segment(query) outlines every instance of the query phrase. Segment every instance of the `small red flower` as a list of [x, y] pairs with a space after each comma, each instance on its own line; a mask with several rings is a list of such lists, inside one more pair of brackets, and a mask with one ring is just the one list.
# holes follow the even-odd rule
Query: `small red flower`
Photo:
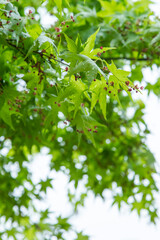
[[137, 90], [139, 89], [138, 84], [136, 84], [135, 87]]
[[129, 81], [126, 81], [125, 83], [128, 87], [129, 85]]
[[55, 28], [56, 32], [60, 32], [60, 28], [56, 27]]

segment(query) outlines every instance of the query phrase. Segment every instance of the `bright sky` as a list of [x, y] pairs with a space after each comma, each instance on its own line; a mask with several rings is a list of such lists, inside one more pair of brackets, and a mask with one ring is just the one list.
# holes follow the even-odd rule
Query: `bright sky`
[[[73, 223], [78, 231], [84, 230], [87, 235], [88, 233], [91, 237], [90, 240], [144, 240], [142, 239], [148, 240], [152, 239], [156, 240], [160, 240], [160, 220], [156, 226], [148, 223], [146, 219], [144, 218], [139, 219], [136, 212], [130, 213], [125, 206], [119, 213], [117, 207], [110, 208], [110, 197], [108, 192], [106, 190], [106, 201], [104, 202], [99, 198], [94, 198], [92, 194], [89, 194], [85, 203], [85, 207], [79, 209], [79, 214], [72, 219]], [[148, 98], [145, 92], [141, 97], [145, 102], [147, 106], [146, 112], [145, 119], [152, 134], [148, 137], [147, 141], [150, 148], [160, 165], [160, 158], [159, 160], [160, 152], [160, 126], [159, 128], [160, 122], [160, 102], [152, 93]], [[55, 177], [54, 190], [48, 190], [48, 202], [52, 210], [56, 210], [57, 213], [62, 213], [65, 217], [70, 211], [70, 207], [66, 200], [66, 195], [65, 197], [67, 180], [63, 174], [57, 174], [53, 172], [52, 174]], [[39, 177], [48, 175], [49, 170], [46, 164], [50, 162], [50, 157], [45, 156], [47, 150], [43, 149], [42, 154], [36, 157], [33, 165], [35, 182]], [[145, 70], [144, 75], [146, 81], [154, 83], [159, 75], [160, 78], [160, 70], [154, 68], [152, 73], [149, 69]], [[155, 14], [160, 15], [160, 0], [155, 0], [156, 5], [151, 8], [157, 13]], [[42, 167], [43, 163], [45, 158], [46, 167]], [[66, 236], [66, 240], [70, 240], [71, 235], [68, 239]], [[53, 238], [52, 240], [57, 240]], [[159, 201], [160, 199], [156, 199]], [[44, 207], [45, 209], [45, 202]]]

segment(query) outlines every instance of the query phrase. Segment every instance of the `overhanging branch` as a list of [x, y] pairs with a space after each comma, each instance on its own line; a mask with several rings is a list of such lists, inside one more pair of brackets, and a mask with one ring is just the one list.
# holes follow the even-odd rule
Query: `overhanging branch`
[[107, 61], [112, 60], [123, 60], [138, 61], [151, 61], [154, 59], [146, 58], [137, 58], [129, 57], [131, 58], [127, 57], [110, 57], [106, 58], [102, 58]]

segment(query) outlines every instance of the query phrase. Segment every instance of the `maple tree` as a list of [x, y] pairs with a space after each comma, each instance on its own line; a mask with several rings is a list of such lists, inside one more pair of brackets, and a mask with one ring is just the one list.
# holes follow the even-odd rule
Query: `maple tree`
[[[50, 239], [54, 236], [58, 239], [64, 239], [64, 232], [75, 231], [75, 240], [90, 239], [81, 233], [76, 232], [70, 223], [69, 218], [57, 217], [54, 225], [48, 208], [44, 211], [39, 211], [34, 204], [35, 199], [43, 201], [48, 188], [52, 188], [54, 184], [50, 177], [35, 184], [32, 178], [32, 173], [29, 167], [31, 161], [29, 156], [39, 152], [43, 147], [47, 147], [51, 156], [50, 170], [60, 171], [67, 175], [70, 182], [74, 183], [75, 191], [73, 195], [68, 189], [68, 197], [76, 212], [79, 205], [84, 205], [84, 200], [90, 190], [97, 196], [104, 198], [103, 194], [105, 189], [109, 189], [113, 194], [113, 204], [117, 204], [120, 209], [124, 202], [132, 210], [136, 210], [139, 215], [145, 210], [151, 222], [155, 223], [158, 216], [155, 200], [155, 193], [159, 191], [154, 176], [158, 174], [155, 164], [155, 158], [146, 144], [146, 137], [150, 132], [144, 120], [145, 104], [138, 98], [134, 99], [134, 95], [141, 95], [145, 85], [145, 91], [152, 92], [159, 97], [159, 89], [160, 79], [153, 85], [143, 79], [142, 70], [153, 65], [159, 66], [160, 47], [159, 20], [149, 8], [150, 0], [137, 1], [117, 0], [106, 1], [98, 0], [94, 1], [54, 0], [43, 1], [31, 0], [26, 1], [18, 0], [0, 0], [0, 7], [0, 147], [0, 183], [0, 217], [3, 227], [0, 233], [1, 239], [35, 239]], [[78, 185], [85, 180], [85, 189], [77, 200], [76, 190]], [[54, 19], [53, 23], [46, 26], [42, 23], [45, 17], [40, 10]], [[32, 215], [39, 214], [39, 219], [34, 223]], [[128, 113], [127, 109], [132, 109], [134, 113], [131, 117]], [[137, 194], [141, 194], [141, 200], [137, 199]], [[127, 65], [130, 71], [124, 70]], [[112, 186], [116, 184], [116, 189]], [[120, 188], [120, 192], [115, 190]]]

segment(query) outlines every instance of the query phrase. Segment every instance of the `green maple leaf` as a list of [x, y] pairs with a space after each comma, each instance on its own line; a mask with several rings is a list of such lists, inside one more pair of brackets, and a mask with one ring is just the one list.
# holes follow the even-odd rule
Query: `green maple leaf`
[[106, 103], [107, 105], [106, 98], [107, 94], [106, 87], [107, 87], [106, 82], [103, 78], [100, 82], [100, 80], [93, 81], [91, 85], [89, 90], [92, 92], [91, 107], [91, 111], [92, 113], [94, 106], [95, 108], [96, 103], [99, 102], [100, 107], [102, 111], [104, 117], [106, 120]]
[[51, 183], [51, 181], [54, 179], [51, 179], [47, 178], [47, 180], [39, 182], [39, 183], [41, 186], [41, 191], [44, 191], [46, 194], [48, 186], [50, 188], [52, 188], [53, 187]]
[[84, 49], [81, 53], [81, 54], [88, 55], [94, 47], [95, 43], [96, 36], [99, 31], [99, 27], [98, 30], [88, 38], [85, 44], [85, 48]]
[[77, 47], [73, 40], [71, 39], [64, 33], [65, 39], [66, 37], [68, 51], [72, 52], [73, 53], [77, 53]]
[[107, 126], [103, 125], [95, 120], [95, 119], [88, 115], [85, 115], [83, 114], [79, 111], [76, 115], [73, 121], [73, 125], [76, 125], [76, 127], [79, 132], [78, 134], [79, 142], [80, 144], [81, 137], [83, 132], [90, 141], [91, 139], [91, 141], [96, 148], [96, 144], [94, 138], [94, 134], [97, 134], [93, 132], [95, 131], [97, 127], [105, 127]]
[[89, 237], [87, 235], [83, 235], [83, 233], [81, 232], [79, 233], [77, 233], [77, 237], [76, 240], [89, 240]]
[[79, 81], [76, 81], [72, 78], [68, 87], [66, 87], [66, 89], [61, 91], [58, 96], [57, 100], [60, 101], [64, 101], [66, 99], [70, 100], [74, 105], [74, 117], [75, 115], [78, 110], [80, 106], [83, 101], [83, 99], [86, 89], [87, 91], [87, 86], [82, 82], [78, 80]]
[[54, 0], [54, 1], [58, 8], [60, 12], [61, 15], [62, 11], [62, 0]]
[[91, 85], [90, 84], [94, 78], [96, 78], [98, 71], [99, 70], [98, 67], [95, 62], [90, 59], [91, 58], [87, 58], [77, 64], [74, 68], [71, 69], [70, 74], [71, 75], [83, 72], [85, 73], [87, 82], [87, 85]]
[[114, 82], [114, 85], [117, 90], [118, 90], [119, 86], [120, 85], [128, 94], [132, 101], [132, 97], [131, 94], [128, 90], [128, 88], [126, 84], [126, 82], [128, 82], [130, 87], [134, 87], [133, 83], [127, 78], [130, 73], [129, 71], [125, 71], [123, 70], [117, 69], [116, 65], [115, 65], [112, 60], [112, 62], [110, 66], [106, 61], [106, 64], [108, 68], [113, 75], [114, 76], [110, 77], [110, 80]]

